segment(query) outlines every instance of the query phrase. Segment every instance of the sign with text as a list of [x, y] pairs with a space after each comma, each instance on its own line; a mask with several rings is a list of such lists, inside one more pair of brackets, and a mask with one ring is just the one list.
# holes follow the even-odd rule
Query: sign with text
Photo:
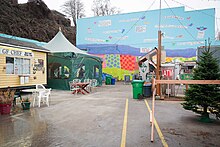
[[165, 77], [169, 77], [173, 76], [173, 69], [163, 69], [162, 71], [162, 75]]
[[29, 51], [24, 50], [24, 51], [17, 49], [12, 48], [14, 49], [2, 48], [0, 48], [0, 54], [10, 55], [15, 56], [22, 56], [29, 57], [33, 57], [33, 53]]
[[146, 48], [142, 47], [141, 49], [140, 47], [140, 53], [147, 53], [153, 49], [149, 48]]

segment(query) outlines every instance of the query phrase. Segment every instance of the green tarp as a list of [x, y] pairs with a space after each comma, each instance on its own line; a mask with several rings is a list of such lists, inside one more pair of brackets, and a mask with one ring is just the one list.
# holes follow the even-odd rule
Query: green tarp
[[81, 79], [82, 82], [85, 79], [96, 79], [99, 87], [102, 83], [102, 62], [100, 58], [86, 55], [70, 53], [52, 53], [48, 55], [48, 87], [55, 89], [69, 90], [69, 81], [71, 81], [74, 79]]
[[60, 30], [55, 36], [52, 40], [45, 45], [43, 47], [51, 51], [48, 55], [48, 87], [55, 89], [69, 90], [69, 82], [73, 80], [74, 79], [80, 79], [83, 83], [84, 79], [96, 79], [99, 87], [102, 83], [102, 62], [101, 58], [91, 55], [79, 49], [69, 42]]

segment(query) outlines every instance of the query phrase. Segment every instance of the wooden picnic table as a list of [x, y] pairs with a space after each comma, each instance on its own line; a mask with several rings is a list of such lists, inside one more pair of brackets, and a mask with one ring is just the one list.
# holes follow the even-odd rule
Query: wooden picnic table
[[88, 89], [87, 91], [86, 88], [89, 84], [89, 82], [80, 82], [78, 83], [72, 83], [72, 86], [77, 87], [79, 87], [77, 89], [73, 91], [73, 94], [77, 93], [86, 94], [84, 93], [89, 93]]

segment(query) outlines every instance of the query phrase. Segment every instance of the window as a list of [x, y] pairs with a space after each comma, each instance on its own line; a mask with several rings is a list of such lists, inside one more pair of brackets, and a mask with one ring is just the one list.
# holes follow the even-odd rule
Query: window
[[23, 70], [22, 68], [23, 60], [20, 58], [15, 58], [15, 74], [22, 74]]
[[98, 78], [99, 76], [99, 69], [98, 65], [95, 65], [94, 68], [94, 74], [95, 78]]
[[84, 64], [80, 64], [78, 65], [77, 74], [77, 78], [79, 78], [80, 79], [85, 77], [85, 65]]
[[14, 58], [8, 57], [6, 57], [6, 74], [14, 74]]
[[58, 68], [57, 66], [56, 70], [55, 68], [53, 74], [54, 72], [54, 78], [61, 78], [62, 70], [61, 72], [62, 68], [60, 65]]
[[6, 74], [30, 74], [30, 59], [20, 58], [6, 57]]
[[70, 77], [70, 71], [68, 67], [66, 66], [64, 66], [64, 78], [67, 79]]
[[23, 59], [23, 74], [30, 74], [30, 59]]
[[51, 63], [49, 66], [49, 78], [52, 79], [61, 79], [62, 71], [62, 67], [60, 63]]

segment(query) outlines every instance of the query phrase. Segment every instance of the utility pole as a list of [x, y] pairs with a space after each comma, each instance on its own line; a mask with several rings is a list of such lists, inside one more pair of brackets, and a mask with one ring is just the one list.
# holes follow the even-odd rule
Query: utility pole
[[[161, 70], [161, 47], [162, 49], [161, 44], [161, 40], [162, 34], [160, 29], [161, 21], [161, 0], [160, 0], [160, 4], [159, 19], [159, 23], [158, 38], [158, 42], [157, 57], [157, 65], [156, 76], [156, 80], [160, 80]], [[156, 92], [157, 96], [159, 96], [161, 100], [161, 86], [162, 85], [158, 84], [156, 86]]]
[[[161, 70], [161, 47], [162, 49], [161, 42], [161, 36], [162, 38], [161, 30], [159, 30], [158, 33], [158, 41], [157, 56], [157, 65], [156, 76], [156, 80], [160, 80]], [[156, 91], [157, 89], [156, 94], [161, 97], [161, 85], [159, 84], [156, 85]]]

